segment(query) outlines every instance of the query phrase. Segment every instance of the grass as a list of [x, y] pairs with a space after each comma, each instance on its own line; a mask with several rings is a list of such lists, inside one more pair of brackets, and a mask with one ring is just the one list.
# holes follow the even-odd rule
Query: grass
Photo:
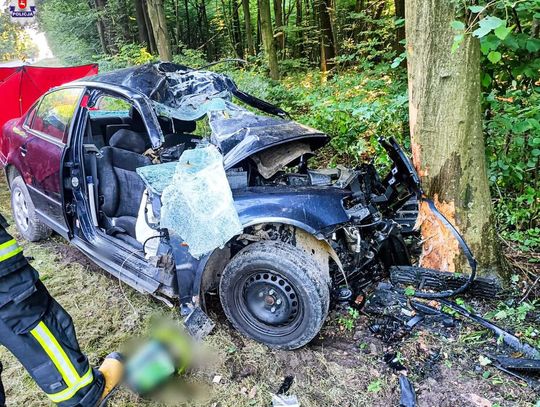
[[[271, 402], [271, 395], [278, 390], [285, 376], [294, 375], [294, 383], [290, 391], [297, 396], [302, 406], [387, 406], [399, 404], [398, 376], [385, 366], [382, 357], [388, 348], [367, 330], [368, 321], [365, 315], [341, 317], [351, 320], [351, 329], [340, 329], [339, 314], [334, 312], [318, 339], [305, 348], [291, 352], [273, 350], [243, 337], [230, 328], [217, 304], [210, 307], [210, 315], [217, 323], [215, 331], [206, 340], [208, 360], [196, 367], [187, 375], [170, 383], [166, 390], [188, 389], [198, 394], [195, 401], [189, 402], [177, 394], [160, 400], [144, 400], [123, 388], [111, 400], [110, 406], [150, 406], [173, 405], [208, 406], [268, 406]], [[26, 255], [34, 258], [32, 264], [39, 271], [42, 280], [56, 300], [72, 315], [81, 347], [93, 365], [98, 365], [107, 353], [124, 348], [135, 338], [145, 336], [154, 318], [178, 318], [175, 310], [133, 290], [106, 274], [57, 235], [38, 244], [22, 242]], [[491, 372], [487, 379], [474, 369], [479, 355], [464, 343], [449, 336], [439, 336], [425, 331], [418, 331], [400, 344], [404, 364], [410, 368], [409, 376], [415, 385], [420, 405], [475, 406], [474, 396], [479, 395], [501, 406], [534, 406], [535, 396], [531, 390], [488, 366], [481, 368]], [[5, 349], [0, 347], [0, 356], [5, 368], [2, 378], [7, 391], [8, 406], [46, 406], [50, 404], [19, 363]], [[0, 210], [11, 221], [9, 194], [4, 183], [0, 183]], [[442, 355], [437, 362], [431, 362], [433, 353]], [[216, 375], [223, 376], [219, 383], [212, 383]], [[20, 240], [13, 225], [9, 231]]]

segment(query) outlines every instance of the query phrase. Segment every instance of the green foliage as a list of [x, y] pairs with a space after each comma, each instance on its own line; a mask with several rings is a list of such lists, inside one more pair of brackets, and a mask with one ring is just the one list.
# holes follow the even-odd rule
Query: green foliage
[[347, 313], [346, 315], [340, 315], [338, 318], [338, 324], [344, 329], [348, 331], [352, 331], [355, 326], [360, 314], [359, 315], [359, 311], [353, 308], [348, 308]]
[[275, 103], [291, 113], [294, 118], [304, 124], [320, 129], [332, 136], [331, 144], [333, 151], [332, 163], [344, 162], [355, 164], [374, 156], [381, 165], [386, 163], [386, 158], [379, 148], [376, 138], [394, 136], [403, 141], [408, 133], [406, 125], [408, 118], [408, 110], [405, 78], [401, 70], [393, 71], [386, 64], [371, 71], [358, 72], [351, 70], [342, 74], [337, 74], [325, 82], [321, 75], [313, 71], [289, 76], [279, 83], [271, 83], [250, 71], [240, 71], [233, 74], [240, 88], [257, 96]]
[[23, 26], [19, 24], [11, 22], [7, 13], [3, 12], [0, 15], [0, 62], [6, 61], [10, 61], [15, 59], [24, 61], [36, 56], [38, 50], [31, 41], [28, 34], [24, 30]]
[[502, 95], [494, 88], [486, 98], [488, 106], [488, 118], [485, 124], [489, 179], [494, 191], [496, 213], [503, 237], [517, 242], [522, 250], [538, 250], [540, 246], [540, 180], [538, 172], [540, 156], [540, 94], [536, 88], [531, 91], [519, 89], [506, 90]]
[[376, 393], [382, 390], [382, 383], [380, 379], [379, 379], [372, 381], [367, 388], [368, 392], [371, 392]]
[[540, 0], [526, 0], [515, 2], [497, 0], [481, 4], [462, 7], [460, 20], [453, 21], [451, 25], [457, 34], [453, 46], [454, 50], [458, 48], [467, 34], [479, 39], [482, 56], [482, 84], [485, 94], [484, 103], [486, 110], [485, 131], [489, 178], [492, 189], [500, 234], [506, 239], [516, 242], [522, 250], [540, 250], [540, 182], [538, 173], [540, 150], [540, 86], [540, 38]]
[[37, 15], [39, 27], [45, 32], [50, 46], [55, 56], [64, 62], [69, 65], [76, 65], [89, 62], [93, 60], [93, 56], [99, 54], [101, 50], [97, 35], [96, 22], [96, 15], [90, 8], [87, 2], [81, 2], [77, 0], [48, 0], [41, 3], [39, 11]]
[[540, 347], [540, 330], [535, 320], [536, 317], [540, 311], [540, 303], [537, 299], [530, 302], [526, 301], [519, 303], [511, 299], [509, 302], [500, 302], [495, 310], [489, 312], [484, 316], [489, 319], [493, 319], [504, 324], [505, 328], [510, 329], [514, 332], [524, 341], [535, 347]]
[[100, 71], [108, 71], [123, 68], [128, 66], [139, 65], [157, 61], [156, 57], [147, 51], [146, 47], [135, 44], [126, 44], [121, 47], [118, 53], [111, 55], [99, 55], [97, 59], [100, 67]]
[[371, 70], [383, 63], [391, 63], [396, 56], [395, 42], [395, 30], [399, 27], [403, 27], [404, 23], [404, 19], [395, 19], [394, 15], [385, 9], [380, 16], [374, 14], [376, 7], [367, 7], [363, 10], [359, 11], [349, 11], [346, 7], [342, 10], [338, 9], [338, 20], [341, 24], [340, 28], [343, 34], [343, 40], [340, 45], [340, 55], [335, 59], [341, 67], [349, 67], [354, 64], [355, 68], [361, 70]]
[[173, 62], [183, 65], [197, 68], [202, 67], [208, 64], [207, 59], [206, 61], [204, 53], [200, 50], [196, 50], [185, 48], [182, 52], [178, 54], [173, 57]]

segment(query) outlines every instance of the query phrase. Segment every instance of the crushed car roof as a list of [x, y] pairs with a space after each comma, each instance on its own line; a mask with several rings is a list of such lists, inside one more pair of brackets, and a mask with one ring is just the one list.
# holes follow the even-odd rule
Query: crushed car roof
[[[225, 157], [224, 164], [228, 168], [251, 155], [274, 146], [298, 140], [307, 140], [314, 150], [328, 142], [328, 136], [321, 132], [288, 119], [288, 114], [280, 108], [251, 95], [239, 90], [233, 80], [226, 75], [214, 72], [194, 69], [182, 65], [166, 62], [161, 62], [128, 68], [101, 74], [85, 79], [85, 82], [94, 82], [120, 86], [139, 92], [149, 99], [157, 115], [188, 121], [196, 121], [208, 115], [211, 131], [210, 142], [218, 147]], [[233, 103], [234, 97], [244, 103], [246, 107]], [[267, 115], [255, 114], [249, 107], [263, 112]]]

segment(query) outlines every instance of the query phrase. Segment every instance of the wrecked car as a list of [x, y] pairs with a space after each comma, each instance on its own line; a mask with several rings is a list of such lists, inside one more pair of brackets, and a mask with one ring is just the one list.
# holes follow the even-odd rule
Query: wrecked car
[[[177, 303], [183, 316], [205, 308], [205, 294], [218, 293], [226, 317], [239, 332], [275, 348], [294, 349], [305, 345], [317, 335], [332, 305], [349, 298], [387, 274], [389, 267], [412, 265], [405, 239], [414, 224], [416, 206], [410, 199], [420, 182], [414, 168], [395, 140], [381, 141], [393, 164], [389, 174], [381, 178], [371, 162], [352, 168], [313, 169], [309, 162], [330, 139], [327, 134], [292, 121], [282, 109], [239, 90], [228, 76], [169, 63], [158, 63], [129, 68], [86, 78], [53, 89], [40, 98], [23, 117], [9, 121], [4, 127], [0, 155], [7, 177], [16, 227], [24, 238], [33, 242], [48, 237], [53, 230], [63, 236], [102, 268], [139, 291], [152, 295], [170, 305]], [[185, 239], [160, 226], [160, 191], [150, 191], [136, 170], [178, 161], [183, 153], [210, 144], [219, 151], [242, 231], [219, 247], [201, 256], [193, 256]]]

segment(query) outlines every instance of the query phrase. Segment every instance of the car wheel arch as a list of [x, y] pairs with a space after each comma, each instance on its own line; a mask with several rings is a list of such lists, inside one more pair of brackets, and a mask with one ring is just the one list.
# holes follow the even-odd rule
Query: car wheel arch
[[8, 185], [8, 186], [11, 190], [11, 185], [13, 180], [18, 176], [22, 176], [21, 175], [20, 171], [12, 164], [10, 164], [5, 167], [5, 173]]
[[[245, 232], [254, 227], [264, 227], [268, 225], [285, 226], [292, 228], [295, 236], [295, 241], [293, 245], [300, 248], [320, 265], [329, 285], [331, 284], [329, 271], [330, 265], [337, 257], [333, 249], [326, 240], [317, 238], [313, 229], [307, 226], [303, 227], [298, 226], [296, 222], [270, 221], [265, 220], [258, 222], [251, 222], [243, 227]], [[234, 255], [232, 254], [230, 249], [231, 243], [238, 239], [242, 235], [237, 235], [230, 240], [222, 249], [218, 248], [201, 259], [195, 282], [196, 286], [194, 291], [194, 295], [198, 295], [203, 299], [205, 293], [212, 289], [217, 287], [221, 278], [221, 274]], [[246, 246], [252, 243], [254, 242], [249, 242]]]

